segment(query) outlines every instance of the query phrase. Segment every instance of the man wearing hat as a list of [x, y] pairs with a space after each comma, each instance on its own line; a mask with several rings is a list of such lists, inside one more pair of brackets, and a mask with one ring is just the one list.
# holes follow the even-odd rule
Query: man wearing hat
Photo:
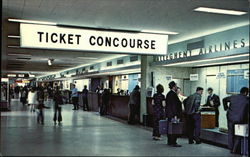
[[[179, 99], [176, 92], [177, 90], [177, 84], [173, 81], [172, 80], [169, 84], [170, 91], [167, 93], [166, 98], [166, 116], [168, 119], [168, 121], [171, 121], [172, 118], [179, 118], [181, 117], [182, 109], [182, 103]], [[168, 145], [175, 147], [181, 147], [181, 145], [178, 145], [177, 142], [177, 135], [173, 134], [169, 134], [167, 135], [168, 139]]]

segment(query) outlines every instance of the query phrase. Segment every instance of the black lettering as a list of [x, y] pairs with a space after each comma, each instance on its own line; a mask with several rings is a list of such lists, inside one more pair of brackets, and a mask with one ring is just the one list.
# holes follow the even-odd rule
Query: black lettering
[[104, 45], [103, 44], [103, 39], [100, 35], [97, 39], [97, 44], [100, 46]]
[[173, 54], [171, 53], [170, 52], [169, 56], [172, 61], [173, 58]]
[[66, 45], [66, 42], [64, 38], [65, 36], [65, 34], [60, 34], [60, 43], [62, 43], [62, 40]]
[[[127, 41], [124, 37], [121, 41], [122, 46], [125, 47], [127, 46]], [[125, 43], [124, 44], [124, 42], [125, 42]]]
[[193, 51], [189, 50], [188, 51], [190, 55], [191, 56], [192, 56], [192, 52]]
[[202, 48], [200, 48], [199, 55], [203, 55], [203, 51]]
[[119, 39], [118, 38], [114, 38], [113, 41], [113, 45], [116, 47], [120, 46], [119, 45], [119, 43], [116, 43], [116, 41], [119, 42]]
[[80, 35], [75, 35], [77, 39], [77, 43], [79, 46], [79, 38], [82, 36]]
[[73, 44], [72, 39], [73, 41], [73, 34], [68, 34], [68, 44]]
[[96, 43], [91, 40], [94, 39], [94, 40], [97, 39], [93, 36], [92, 35], [89, 39], [89, 42], [93, 47]]
[[220, 51], [222, 51], [222, 43], [220, 43]]
[[151, 49], [155, 49], [155, 40], [151, 40]]
[[135, 39], [130, 39], [130, 47], [133, 48], [135, 47]]
[[218, 52], [217, 47], [218, 46], [214, 45], [214, 52]]
[[245, 43], [244, 40], [246, 39], [241, 39], [241, 47], [245, 47]]
[[236, 47], [237, 49], [237, 40], [234, 40], [233, 44], [235, 49]]
[[39, 35], [39, 42], [42, 42], [42, 34], [44, 34], [44, 32], [37, 32]]
[[149, 47], [149, 41], [147, 40], [145, 40], [144, 43], [145, 44], [144, 47], [146, 49], [150, 48]]
[[209, 46], [209, 53], [212, 53], [212, 46]]
[[48, 44], [48, 33], [46, 33], [46, 41]]
[[54, 36], [58, 37], [59, 36], [55, 33], [52, 33], [51, 36], [51, 40], [54, 44], [55, 43], [59, 40], [55, 39], [54, 40]]
[[183, 51], [183, 57], [187, 57], [187, 51]]
[[179, 58], [182, 58], [182, 52], [179, 52]]
[[226, 43], [228, 42], [225, 42], [225, 50], [230, 50], [230, 42]]
[[106, 37], [105, 40], [105, 46], [109, 46], [110, 48], [111, 44], [111, 37]]
[[178, 53], [174, 53], [174, 59], [176, 59], [178, 55]]
[[142, 40], [138, 39], [137, 42], [137, 48], [142, 48]]

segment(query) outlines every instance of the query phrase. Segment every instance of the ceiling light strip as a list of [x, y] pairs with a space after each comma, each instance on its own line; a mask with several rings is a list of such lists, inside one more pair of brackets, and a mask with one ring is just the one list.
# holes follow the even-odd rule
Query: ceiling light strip
[[14, 35], [8, 35], [8, 38], [20, 38], [20, 36]]
[[222, 9], [215, 8], [203, 7], [199, 7], [195, 9], [194, 10], [194, 11], [203, 12], [213, 13], [222, 14], [232, 15], [236, 15], [240, 16], [238, 15], [243, 15], [247, 13], [248, 12], [234, 10]]
[[9, 22], [13, 22], [26, 23], [38, 24], [51, 25], [56, 25], [58, 24], [53, 22], [39, 21], [30, 20], [16, 19], [8, 19]]

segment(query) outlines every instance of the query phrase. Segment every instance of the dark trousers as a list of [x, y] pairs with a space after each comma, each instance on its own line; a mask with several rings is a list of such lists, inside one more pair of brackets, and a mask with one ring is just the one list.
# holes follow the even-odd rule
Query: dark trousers
[[43, 125], [44, 121], [44, 116], [43, 109], [39, 109], [37, 118], [37, 122], [40, 123], [40, 121]]
[[227, 120], [228, 126], [228, 147], [231, 151], [235, 153], [239, 153], [240, 151], [240, 138], [239, 136], [235, 136], [234, 129], [235, 122], [233, 122], [229, 120]]
[[154, 114], [154, 123], [153, 132], [153, 136], [160, 137], [161, 135], [159, 132], [159, 121], [163, 119], [165, 117], [163, 115], [159, 114]]
[[219, 127], [219, 109], [217, 107], [215, 110], [215, 127]]
[[201, 124], [201, 114], [199, 113], [193, 113], [195, 114], [187, 115], [187, 132], [189, 141], [194, 141], [192, 140], [199, 141], [200, 141]]
[[88, 98], [87, 97], [83, 97], [83, 110], [87, 110], [88, 112], [89, 108], [88, 103]]
[[[167, 134], [167, 143], [170, 145], [177, 144], [177, 136], [179, 135], [173, 134]], [[171, 122], [171, 118], [168, 118], [168, 122]]]
[[62, 121], [61, 108], [62, 107], [55, 107], [55, 111], [53, 121], [56, 122], [56, 121], [61, 122]]
[[108, 104], [104, 103], [100, 106], [100, 115], [107, 115], [107, 105]]
[[129, 114], [128, 123], [132, 124], [136, 123], [136, 121], [135, 117], [138, 116], [138, 120], [140, 116], [140, 110], [139, 105], [131, 104], [129, 104], [129, 108], [130, 110]]
[[72, 97], [72, 102], [74, 106], [74, 109], [78, 109], [79, 108], [78, 101], [78, 97]]

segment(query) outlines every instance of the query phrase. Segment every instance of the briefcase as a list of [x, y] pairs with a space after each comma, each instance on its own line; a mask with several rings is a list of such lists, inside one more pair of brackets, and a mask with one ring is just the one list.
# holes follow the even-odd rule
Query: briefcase
[[168, 133], [168, 121], [166, 120], [160, 120], [159, 123], [159, 133], [163, 135]]
[[183, 122], [176, 122], [178, 123], [173, 122], [169, 122], [168, 125], [168, 134], [182, 134], [183, 132]]

